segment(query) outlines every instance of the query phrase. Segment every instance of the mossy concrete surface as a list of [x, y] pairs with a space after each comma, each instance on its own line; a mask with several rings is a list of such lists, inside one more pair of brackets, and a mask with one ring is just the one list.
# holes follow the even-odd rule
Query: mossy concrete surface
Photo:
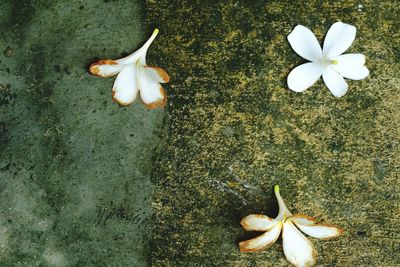
[[[272, 192], [273, 185], [279, 183], [283, 197], [292, 211], [315, 216], [319, 221], [336, 224], [346, 229], [344, 237], [328, 241], [313, 240], [318, 252], [317, 266], [399, 266], [400, 238], [399, 234], [400, 202], [400, 96], [399, 92], [400, 50], [399, 4], [395, 1], [260, 1], [159, 1], [98, 0], [86, 1], [44, 0], [0, 1], [0, 158], [0, 266], [289, 266], [283, 255], [280, 239], [274, 246], [258, 254], [240, 253], [236, 243], [256, 235], [242, 231], [239, 220], [252, 212], [276, 216], [277, 205]], [[355, 25], [358, 30], [356, 40], [348, 52], [365, 54], [371, 75], [363, 81], [349, 81], [349, 92], [341, 99], [334, 98], [321, 80], [301, 95], [287, 89], [286, 78], [290, 70], [305, 61], [292, 51], [285, 37], [298, 23], [309, 27], [321, 41], [329, 27], [339, 20]], [[147, 111], [139, 100], [125, 109], [111, 102], [112, 79], [101, 79], [88, 75], [87, 66], [97, 58], [118, 58], [140, 46], [153, 30], [152, 26], [160, 28], [160, 33], [148, 53], [148, 63], [165, 68], [173, 79], [167, 89], [169, 102], [166, 110]]]
[[[283, 1], [279, 0], [263, 1], [186, 1], [148, 0], [146, 10], [149, 21], [160, 28], [160, 41], [154, 47], [162, 64], [169, 72], [172, 78], [169, 88], [168, 127], [164, 148], [153, 175], [154, 182], [152, 260], [152, 266], [289, 266], [283, 255], [280, 239], [274, 246], [258, 254], [240, 253], [236, 243], [256, 235], [243, 231], [239, 224], [241, 218], [252, 213], [261, 213], [273, 216], [278, 212], [272, 191], [274, 183], [280, 185], [282, 195], [291, 211], [312, 215], [322, 222], [336, 224], [346, 229], [343, 237], [328, 241], [312, 240], [318, 251], [317, 266], [400, 266], [400, 238], [399, 234], [400, 202], [400, 103], [400, 33], [399, 21], [400, 7], [398, 1]], [[335, 99], [321, 80], [304, 93], [294, 93], [287, 88], [286, 78], [290, 70], [305, 61], [292, 50], [286, 37], [298, 23], [311, 29], [321, 41], [329, 28], [337, 20], [357, 26], [357, 37], [348, 52], [365, 54], [371, 74], [363, 81], [349, 81], [349, 91], [342, 99]]]
[[0, 266], [148, 266], [148, 231], [150, 208], [152, 162], [159, 144], [164, 114], [163, 110], [149, 111], [138, 101], [125, 109], [111, 102], [111, 90], [114, 79], [102, 79], [89, 75], [86, 68], [97, 58], [118, 58], [133, 51], [143, 43], [151, 32], [143, 23], [142, 3], [135, 1], [73, 1], [51, 0], [24, 1], [2, 0], [0, 7], [0, 127]]

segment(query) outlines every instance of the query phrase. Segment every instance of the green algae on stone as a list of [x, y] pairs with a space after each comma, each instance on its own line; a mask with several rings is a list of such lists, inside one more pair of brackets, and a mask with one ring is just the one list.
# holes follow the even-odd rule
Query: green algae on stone
[[121, 108], [111, 102], [111, 81], [105, 82], [90, 76], [87, 71], [88, 64], [96, 57], [116, 57], [139, 46], [147, 34], [144, 30], [142, 8], [138, 1], [63, 1], [36, 0], [32, 1], [0, 1], [0, 25], [3, 30], [0, 39], [0, 141], [0, 266], [148, 266], [148, 221], [151, 212], [150, 208], [152, 160], [160, 142], [160, 130], [164, 116], [162, 110], [150, 112], [139, 105]]
[[[400, 30], [398, 16], [400, 6], [392, 1], [287, 1], [157, 1], [147, 0], [148, 19], [163, 32], [155, 48], [173, 79], [168, 89], [169, 101], [168, 136], [153, 175], [154, 184], [152, 262], [153, 266], [287, 266], [279, 245], [259, 254], [244, 254], [239, 252], [237, 242], [250, 238], [240, 230], [239, 220], [244, 216], [253, 213], [264, 213], [278, 207], [272, 198], [271, 185], [278, 183], [286, 188], [285, 192], [294, 200], [289, 208], [295, 211], [313, 215], [320, 221], [333, 221], [346, 229], [346, 235], [339, 239], [316, 245], [320, 253], [317, 262], [325, 266], [395, 266], [400, 264], [397, 254], [400, 244], [397, 235], [399, 228], [399, 209], [400, 123], [399, 64]], [[371, 74], [366, 80], [349, 82], [349, 92], [339, 100], [333, 97], [320, 81], [303, 93], [298, 95], [287, 88], [286, 77], [291, 69], [303, 62], [292, 50], [285, 37], [299, 23], [313, 30], [319, 40], [336, 20], [357, 26], [357, 38], [348, 53], [359, 52], [365, 54]]]

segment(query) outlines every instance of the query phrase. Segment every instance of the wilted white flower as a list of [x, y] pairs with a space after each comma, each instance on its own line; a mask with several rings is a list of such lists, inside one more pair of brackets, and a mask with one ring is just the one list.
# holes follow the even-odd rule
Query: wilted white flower
[[112, 89], [112, 99], [120, 105], [127, 106], [135, 100], [139, 91], [143, 103], [150, 109], [152, 109], [166, 105], [166, 94], [160, 83], [168, 83], [170, 79], [168, 75], [163, 69], [146, 65], [146, 54], [150, 45], [158, 34], [159, 30], [155, 29], [153, 33], [146, 43], [139, 49], [130, 55], [121, 59], [115, 60], [100, 60], [92, 64], [89, 69], [90, 73], [100, 77], [110, 77], [117, 74], [117, 76]]
[[240, 250], [244, 252], [258, 252], [271, 246], [278, 238], [282, 230], [283, 249], [286, 259], [295, 266], [300, 267], [313, 266], [316, 261], [316, 252], [312, 244], [300, 231], [310, 236], [321, 239], [328, 239], [340, 236], [344, 231], [337, 226], [325, 224], [317, 224], [315, 219], [311, 217], [299, 214], [293, 215], [287, 208], [280, 194], [278, 184], [274, 188], [275, 195], [277, 199], [279, 207], [279, 211], [278, 216], [274, 219], [264, 215], [255, 214], [249, 215], [241, 220], [241, 224], [246, 231], [261, 231], [265, 233], [255, 238], [245, 241], [239, 243]]
[[356, 80], [364, 79], [368, 76], [369, 72], [365, 65], [365, 56], [361, 54], [343, 54], [351, 45], [355, 39], [356, 29], [354, 26], [340, 22], [337, 22], [332, 25], [327, 34], [322, 49], [315, 35], [307, 28], [301, 25], [296, 26], [288, 36], [288, 40], [293, 49], [297, 54], [311, 62], [303, 64], [293, 69], [290, 73], [287, 79], [288, 87], [295, 92], [302, 92], [311, 86], [322, 76], [325, 83], [328, 88], [335, 97], [341, 97], [347, 93], [348, 85], [344, 79], [345, 78]]

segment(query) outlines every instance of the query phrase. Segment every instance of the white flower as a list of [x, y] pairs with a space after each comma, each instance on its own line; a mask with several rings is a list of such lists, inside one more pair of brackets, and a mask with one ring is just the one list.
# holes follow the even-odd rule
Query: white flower
[[170, 79], [167, 73], [162, 69], [158, 67], [146, 66], [146, 54], [150, 45], [158, 34], [159, 30], [155, 29], [152, 35], [142, 47], [130, 55], [121, 59], [115, 60], [109, 60], [111, 59], [97, 61], [90, 66], [89, 72], [100, 77], [110, 77], [118, 74], [114, 83], [112, 91], [112, 97], [114, 101], [123, 106], [127, 106], [135, 100], [139, 91], [142, 101], [148, 108], [152, 109], [166, 105], [166, 94], [160, 83], [167, 83]]
[[302, 92], [314, 84], [319, 78], [322, 75], [324, 81], [328, 88], [335, 97], [341, 97], [347, 93], [348, 85], [343, 78], [358, 80], [366, 78], [369, 73], [368, 69], [364, 66], [365, 62], [365, 56], [361, 54], [343, 54], [351, 45], [355, 39], [356, 29], [354, 26], [340, 22], [337, 22], [332, 25], [327, 34], [322, 49], [315, 35], [307, 28], [301, 25], [296, 26], [288, 36], [288, 40], [293, 49], [297, 54], [311, 62], [303, 64], [293, 69], [290, 73], [287, 79], [288, 87], [295, 92]]
[[253, 214], [247, 216], [241, 220], [241, 224], [246, 231], [264, 231], [265, 233], [255, 238], [245, 241], [239, 243], [240, 250], [246, 252], [258, 252], [271, 246], [278, 238], [282, 230], [283, 249], [286, 259], [295, 266], [300, 267], [311, 266], [315, 264], [316, 260], [316, 252], [312, 244], [300, 231], [301, 231], [312, 237], [323, 239], [327, 239], [340, 236], [344, 231], [337, 226], [324, 224], [317, 224], [315, 219], [305, 215], [297, 214], [293, 215], [287, 208], [279, 192], [279, 186], [275, 185], [274, 190], [279, 206], [279, 214], [274, 220], [264, 215]]

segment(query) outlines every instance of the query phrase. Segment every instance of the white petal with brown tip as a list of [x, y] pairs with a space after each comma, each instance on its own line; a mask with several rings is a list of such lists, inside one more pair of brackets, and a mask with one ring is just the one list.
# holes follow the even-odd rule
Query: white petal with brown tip
[[305, 267], [314, 265], [316, 261], [316, 252], [312, 244], [301, 232], [302, 231], [311, 236], [319, 238], [326, 239], [338, 236], [342, 234], [343, 230], [336, 226], [321, 224], [317, 224], [315, 219], [306, 215], [298, 214], [293, 215], [288, 209], [280, 194], [279, 186], [275, 185], [274, 190], [279, 208], [279, 212], [276, 218], [272, 219], [264, 215], [257, 215], [255, 214], [249, 215], [242, 219], [241, 223], [245, 230], [250, 231], [266, 231], [265, 233], [255, 238], [245, 241], [239, 243], [240, 250], [245, 251], [256, 252], [267, 248], [275, 242], [282, 230], [283, 247], [285, 256], [288, 261], [295, 266], [300, 267]]
[[112, 90], [113, 100], [119, 104], [125, 106], [131, 104], [135, 100], [139, 90], [136, 81], [137, 72], [134, 65], [128, 65], [118, 74], [116, 79]]
[[305, 225], [301, 223], [299, 223], [299, 221], [292, 220], [299, 229], [304, 233], [312, 237], [322, 239], [328, 239], [332, 238], [337, 237], [343, 234], [344, 230], [334, 225], [323, 224], [319, 224]]
[[279, 222], [269, 231], [255, 238], [248, 240], [240, 242], [239, 245], [240, 251], [245, 252], [257, 252], [267, 248], [273, 244], [278, 238], [280, 234], [282, 226], [282, 222]]
[[252, 214], [247, 216], [241, 220], [241, 224], [246, 231], [267, 231], [274, 227], [274, 226], [279, 222], [275, 220], [268, 217], [268, 216], [256, 214]]
[[334, 225], [326, 224], [318, 224], [314, 218], [304, 215], [300, 214], [296, 214], [289, 218], [289, 219], [294, 222], [297, 227], [304, 233], [310, 236], [321, 239], [328, 239], [332, 238], [337, 237], [343, 234], [344, 230]]
[[160, 83], [168, 83], [170, 80], [170, 78], [167, 72], [161, 68], [160, 67], [146, 66], [145, 66], [144, 70], [148, 75], [152, 79], [157, 81]]
[[151, 36], [141, 48], [128, 56], [118, 60], [101, 60], [92, 64], [89, 69], [90, 73], [102, 77], [109, 77], [118, 74], [113, 87], [112, 92], [113, 100], [119, 104], [124, 106], [128, 105], [134, 101], [139, 91], [144, 104], [150, 109], [165, 106], [166, 100], [166, 93], [159, 83], [167, 83], [170, 79], [169, 75], [162, 69], [158, 67], [151, 67], [146, 65], [146, 55], [148, 49], [160, 30], [155, 29]]
[[141, 68], [139, 71], [139, 75], [138, 84], [141, 98], [143, 102], [147, 107], [151, 109], [166, 105], [165, 104], [166, 100], [166, 95], [163, 89], [159, 83], [151, 73], [149, 73], [147, 69]]
[[291, 215], [290, 220], [291, 220], [297, 224], [306, 225], [311, 225], [316, 224], [316, 220], [313, 218], [309, 216], [301, 214], [296, 214], [292, 216]]
[[316, 252], [312, 244], [293, 224], [289, 219], [284, 224], [282, 232], [283, 248], [286, 259], [292, 264], [297, 267], [305, 267], [314, 265], [316, 261]]
[[120, 64], [116, 61], [112, 60], [100, 60], [90, 65], [89, 69], [90, 73], [97, 76], [102, 77], [110, 77], [115, 75], [121, 71], [124, 67], [124, 65]]

